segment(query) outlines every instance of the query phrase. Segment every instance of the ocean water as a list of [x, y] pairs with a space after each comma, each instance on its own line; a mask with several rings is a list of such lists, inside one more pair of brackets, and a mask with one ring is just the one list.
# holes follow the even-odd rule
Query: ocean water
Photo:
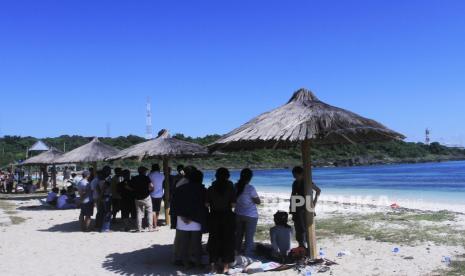
[[[391, 200], [418, 200], [432, 202], [454, 204], [465, 204], [465, 161], [450, 161], [452, 162], [383, 165], [335, 168], [314, 168], [313, 173], [313, 180], [322, 190], [322, 196], [358, 196], [387, 197]], [[259, 192], [286, 193], [290, 194], [293, 178], [290, 170], [279, 169], [271, 170], [255, 170], [252, 182]], [[214, 178], [214, 172], [208, 170], [205, 174], [205, 182], [208, 186]], [[239, 177], [239, 171], [231, 171], [231, 180], [236, 181]]]

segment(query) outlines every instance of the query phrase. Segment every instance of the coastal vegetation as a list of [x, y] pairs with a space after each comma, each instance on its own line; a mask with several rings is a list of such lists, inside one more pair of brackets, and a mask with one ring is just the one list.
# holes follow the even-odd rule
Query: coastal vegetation
[[[410, 163], [434, 161], [461, 160], [465, 159], [465, 150], [447, 147], [436, 142], [429, 144], [395, 141], [379, 143], [323, 146], [315, 145], [312, 149], [312, 157], [315, 166], [345, 166], [392, 163]], [[276, 150], [266, 149], [220, 154], [206, 158], [189, 160], [189, 163], [205, 169], [215, 168], [221, 166], [232, 168], [248, 167], [261, 168], [277, 168], [290, 167], [301, 163], [300, 158], [301, 154], [299, 148], [289, 148]], [[0, 139], [0, 167], [4, 167], [12, 162], [25, 159], [27, 149], [39, 139], [33, 137], [5, 136]], [[62, 151], [69, 151], [90, 141], [90, 137], [64, 135], [59, 137], [42, 139], [45, 143]], [[123, 149], [146, 140], [142, 137], [130, 135], [111, 138], [100, 138], [101, 141], [119, 149]], [[176, 133], [176, 138], [204, 145], [208, 145], [218, 139], [221, 135], [209, 135], [195, 138]], [[136, 166], [136, 162], [130, 161], [120, 161], [127, 166]], [[178, 162], [187, 162], [184, 160], [174, 160], [174, 166]]]
[[[404, 209], [400, 211], [380, 212], [365, 214], [358, 214], [344, 215], [335, 213], [329, 217], [319, 219], [316, 228], [318, 239], [333, 238], [344, 236], [351, 236], [381, 242], [387, 242], [402, 245], [416, 246], [417, 245], [432, 242], [438, 245], [456, 245], [465, 243], [465, 229], [457, 226], [453, 226], [452, 222], [457, 220], [458, 214], [448, 211], [424, 211]], [[257, 228], [257, 240], [269, 240], [269, 228], [273, 225], [259, 225]]]

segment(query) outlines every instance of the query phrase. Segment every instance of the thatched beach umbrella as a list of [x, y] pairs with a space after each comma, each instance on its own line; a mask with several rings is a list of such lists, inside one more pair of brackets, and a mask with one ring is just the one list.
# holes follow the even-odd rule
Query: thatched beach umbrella
[[[44, 182], [46, 170], [48, 165], [55, 165], [56, 160], [63, 155], [63, 153], [52, 146], [50, 149], [26, 160], [22, 163], [22, 165], [29, 166], [40, 165], [41, 167], [40, 172], [41, 170], [41, 181], [44, 188], [45, 190], [48, 184]], [[55, 188], [56, 184], [56, 175], [53, 176], [55, 176], [52, 180], [52, 184]], [[56, 170], [55, 166], [53, 166], [53, 170], [56, 171]], [[39, 184], [40, 186], [40, 181]]]
[[[306, 89], [299, 89], [286, 104], [270, 111], [262, 114], [236, 129], [223, 136], [209, 147], [212, 150], [236, 150], [266, 148], [283, 148], [298, 144], [301, 145], [305, 182], [305, 192], [307, 196], [313, 196], [312, 186], [311, 163], [310, 149], [311, 145], [320, 144], [358, 143], [404, 139], [403, 135], [389, 129], [374, 120], [368, 119], [346, 110], [332, 106], [321, 101], [310, 91]], [[307, 239], [310, 250], [310, 255], [313, 259], [317, 256], [314, 220], [312, 210], [306, 210], [307, 228]]]
[[208, 155], [208, 149], [204, 146], [170, 137], [168, 131], [163, 129], [158, 134], [156, 138], [130, 147], [121, 151], [117, 154], [111, 157], [106, 160], [132, 159], [138, 159], [139, 161], [145, 159], [160, 158], [163, 162], [163, 170], [165, 177], [164, 185], [165, 191], [165, 215], [166, 223], [170, 225], [169, 208], [169, 197], [170, 193], [169, 188], [169, 162], [171, 158], [191, 158], [200, 157]]
[[63, 153], [52, 146], [50, 149], [36, 156], [29, 158], [22, 163], [22, 165], [46, 165], [55, 164], [55, 160], [63, 155]]
[[118, 153], [119, 151], [113, 147], [103, 143], [99, 141], [99, 140], [96, 136], [92, 141], [82, 146], [75, 149], [64, 154], [60, 157], [55, 160], [55, 163], [59, 164], [82, 163], [92, 163], [95, 170], [97, 162], [105, 160], [105, 159]]

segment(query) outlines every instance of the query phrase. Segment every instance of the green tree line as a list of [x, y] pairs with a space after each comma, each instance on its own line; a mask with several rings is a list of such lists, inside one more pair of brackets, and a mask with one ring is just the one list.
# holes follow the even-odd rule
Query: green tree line
[[[436, 142], [429, 144], [397, 141], [389, 142], [351, 145], [315, 146], [312, 150], [312, 158], [315, 166], [345, 166], [369, 164], [436, 161], [465, 159], [465, 150], [447, 147]], [[300, 149], [296, 147], [287, 149], [271, 150], [264, 149], [260, 150], [238, 152], [216, 155], [206, 158], [191, 160], [175, 160], [173, 166], [177, 163], [189, 163], [204, 168], [214, 168], [220, 166], [224, 166], [232, 168], [248, 167], [265, 168], [289, 167], [300, 163]], [[13, 162], [25, 159], [27, 149], [33, 145], [38, 139], [34, 137], [4, 136], [0, 141], [0, 166], [3, 167]], [[58, 137], [41, 139], [48, 145], [63, 151], [69, 151], [90, 141], [91, 137], [62, 135]], [[111, 138], [100, 138], [101, 141], [116, 148], [123, 149], [146, 140], [142, 137], [130, 135]], [[174, 134], [175, 138], [204, 145], [208, 145], [218, 139], [221, 135], [207, 135], [203, 137], [192, 137], [181, 134]], [[128, 161], [122, 165], [135, 166], [137, 162]]]

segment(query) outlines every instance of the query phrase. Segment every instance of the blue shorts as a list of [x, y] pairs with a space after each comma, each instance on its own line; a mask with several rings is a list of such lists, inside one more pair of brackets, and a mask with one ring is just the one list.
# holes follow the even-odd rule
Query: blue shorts
[[93, 216], [94, 206], [93, 202], [87, 202], [89, 203], [85, 203], [81, 204], [81, 213], [80, 211], [81, 216], [84, 216], [89, 217]]

